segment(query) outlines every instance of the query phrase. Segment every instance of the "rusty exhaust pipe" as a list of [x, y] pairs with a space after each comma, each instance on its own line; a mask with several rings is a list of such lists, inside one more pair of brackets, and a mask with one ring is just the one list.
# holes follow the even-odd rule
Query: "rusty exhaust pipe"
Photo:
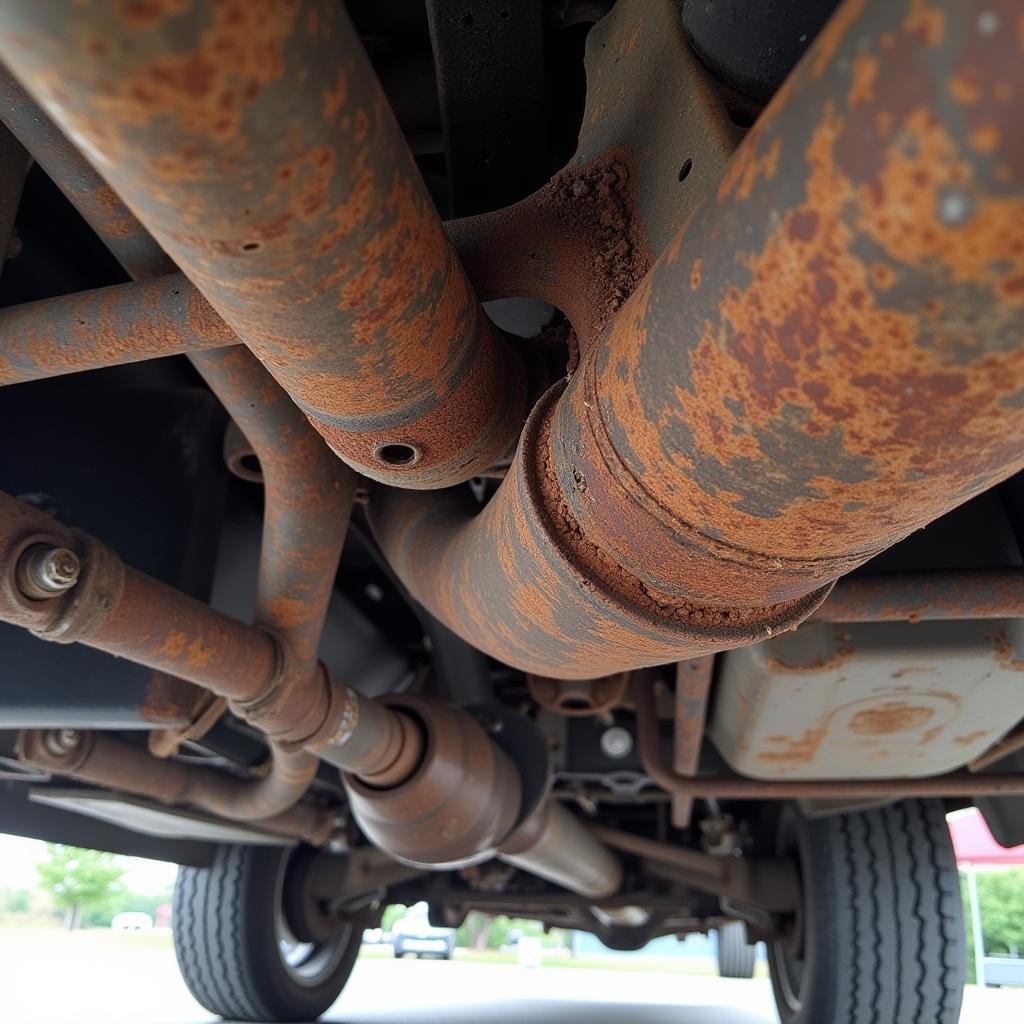
[[[257, 618], [276, 627], [243, 625], [160, 582], [127, 568], [100, 541], [66, 527], [27, 505], [0, 494], [0, 617], [46, 639], [83, 643], [184, 678], [230, 700], [233, 708], [271, 737], [272, 757], [268, 776], [250, 783], [164, 759], [109, 737], [91, 736], [64, 752], [48, 751], [45, 732], [30, 730], [21, 734], [22, 758], [41, 767], [166, 802], [185, 802], [227, 818], [272, 820], [271, 827], [321, 840], [329, 823], [317, 809], [292, 805], [306, 791], [320, 758], [342, 769], [353, 812], [367, 837], [395, 858], [417, 866], [442, 867], [480, 862], [498, 854], [510, 837], [509, 861], [594, 898], [611, 895], [622, 882], [616, 859], [573, 817], [555, 805], [520, 829], [521, 785], [518, 770], [475, 719], [452, 705], [406, 695], [378, 703], [333, 682], [315, 658], [321, 612], [334, 574], [320, 560], [285, 558], [288, 549], [266, 551], [266, 545], [296, 532], [268, 519]], [[311, 457], [324, 450], [322, 442], [284, 396], [247, 412], [242, 422], [263, 462], [268, 489], [276, 488], [298, 467], [303, 438], [312, 437]], [[253, 376], [266, 373], [243, 348], [215, 352], [205, 368], [230, 404], [233, 387], [250, 395]], [[305, 550], [335, 563], [345, 525], [326, 515], [315, 520], [326, 536], [307, 535]], [[352, 502], [342, 479], [334, 489], [317, 484], [315, 465], [302, 469], [321, 501]], [[276, 464], [267, 441], [298, 444], [295, 465]], [[328, 457], [321, 468], [340, 477], [352, 475], [339, 461]], [[286, 518], [291, 506], [283, 500], [277, 514]], [[282, 393], [269, 381], [271, 397]], [[281, 604], [281, 593], [295, 595]]]
[[145, 15], [102, 6], [70, 12], [62, 2], [6, 3], [0, 11], [0, 49], [8, 65], [92, 160], [168, 253], [296, 401], [337, 454], [368, 476], [407, 487], [440, 487], [468, 479], [511, 454], [526, 411], [525, 373], [519, 356], [488, 321], [449, 245], [400, 131], [342, 4], [316, 0], [264, 9], [198, 3], [187, 13]]
[[[307, 673], [303, 647], [290, 641], [308, 627], [301, 603], [283, 605], [273, 618], [282, 628], [281, 634], [267, 626], [242, 624], [168, 585], [125, 566], [114, 552], [82, 531], [71, 530], [32, 507], [0, 493], [0, 620], [26, 628], [42, 639], [65, 643], [77, 642], [192, 682], [229, 701], [233, 709], [287, 749], [306, 747], [331, 764], [371, 777], [387, 773], [416, 741], [394, 716], [349, 688], [335, 683], [315, 660]], [[76, 571], [47, 593], [26, 577], [26, 569], [46, 562], [38, 558], [39, 550], [70, 555]], [[289, 760], [288, 772], [295, 773], [296, 762]]]
[[233, 344], [238, 340], [183, 274], [174, 274], [149, 281], [118, 285], [0, 309], [0, 335], [5, 340], [0, 362], [0, 386]]
[[23, 730], [18, 736], [19, 759], [45, 770], [166, 804], [188, 804], [230, 820], [250, 822], [260, 830], [304, 840], [316, 844], [323, 843], [334, 829], [335, 813], [310, 805], [296, 804], [296, 791], [305, 792], [317, 767], [313, 759], [311, 775], [308, 754], [298, 759], [277, 753], [269, 774], [252, 780], [241, 779], [204, 766], [153, 757], [145, 748], [105, 734], [67, 730]]
[[978, 16], [988, 3], [941, 0], [926, 27], [908, 2], [843, 5], [734, 155], [715, 193], [707, 197], [611, 323], [601, 344], [589, 347], [564, 393], [551, 392], [532, 413], [510, 474], [488, 506], [475, 518], [453, 497], [374, 492], [370, 512], [381, 547], [414, 596], [463, 638], [509, 664], [541, 675], [581, 678], [682, 659], [752, 642], [794, 626], [821, 604], [835, 578], [1024, 466], [1024, 162], [1014, 98], [1024, 94], [1024, 54], [1013, 32], [980, 32]]

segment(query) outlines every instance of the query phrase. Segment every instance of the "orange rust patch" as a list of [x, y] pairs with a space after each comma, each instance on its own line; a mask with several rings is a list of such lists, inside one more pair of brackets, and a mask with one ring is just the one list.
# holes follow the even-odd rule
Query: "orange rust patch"
[[699, 257], [694, 260], [691, 268], [690, 281], [691, 289], [695, 291], [699, 289], [702, 281], [702, 267], [703, 259]]
[[853, 61], [852, 75], [853, 79], [848, 98], [848, 102], [851, 107], [855, 107], [871, 101], [874, 97], [874, 86], [878, 73], [878, 60], [870, 55], [861, 54]]
[[827, 734], [827, 729], [820, 727], [807, 730], [801, 735], [797, 737], [778, 735], [767, 737], [766, 742], [778, 745], [782, 749], [770, 751], [764, 751], [758, 754], [758, 759], [769, 763], [788, 764], [802, 764], [811, 762], [815, 759]]
[[933, 48], [941, 44], [945, 34], [945, 12], [940, 9], [928, 6], [927, 0], [912, 0], [910, 11], [904, 21], [904, 30], [909, 33], [919, 35], [927, 47]]
[[989, 731], [981, 729], [962, 736], [955, 737], [954, 742], [963, 746], [973, 746], [990, 735]]
[[778, 658], [769, 659], [767, 663], [769, 669], [775, 672], [790, 674], [799, 674], [806, 673], [811, 674], [834, 669], [851, 659], [855, 652], [852, 648], [844, 647], [838, 647], [828, 659], [816, 654], [809, 662], [798, 664], [790, 663]]
[[998, 663], [1004, 668], [1014, 671], [1024, 671], [1024, 659], [1017, 657], [1017, 648], [1005, 630], [998, 630], [992, 635], [992, 639]]
[[980, 71], [977, 67], [969, 66], [960, 69], [958, 73], [951, 78], [949, 84], [949, 93], [957, 102], [965, 106], [974, 106], [981, 100], [983, 93]]
[[816, 78], [820, 77], [831, 64], [848, 31], [860, 18], [864, 9], [864, 0], [846, 0], [825, 25], [815, 42], [812, 75]]
[[[96, 107], [109, 115], [110, 122], [141, 126], [158, 116], [178, 117], [186, 132], [224, 142], [237, 135], [246, 106], [264, 86], [280, 78], [284, 70], [283, 48], [293, 29], [297, 4], [292, 0], [285, 2], [254, 2], [250, 0], [226, 0], [213, 6], [212, 25], [204, 31], [196, 50], [155, 60], [135, 75], [106, 83], [96, 95]], [[92, 138], [100, 140], [106, 159], [116, 161], [119, 147], [116, 132], [101, 122], [95, 123]], [[152, 161], [154, 171], [171, 180], [183, 173], [188, 162], [179, 158]]]
[[347, 101], [348, 89], [347, 75], [343, 69], [339, 69], [334, 86], [324, 92], [323, 99], [322, 113], [325, 120], [333, 120]]
[[998, 148], [1000, 141], [1000, 134], [998, 128], [991, 121], [986, 121], [974, 128], [969, 135], [969, 140], [972, 147], [979, 152], [992, 153]]
[[[748, 199], [760, 179], [772, 180], [778, 173], [782, 142], [781, 138], [775, 138], [763, 154], [759, 154], [757, 142], [753, 141], [737, 150], [727, 166], [718, 189], [717, 198], [720, 203], [730, 199], [741, 201]], [[751, 135], [757, 131], [756, 126]]]
[[168, 634], [160, 648], [160, 652], [172, 658], [178, 658], [188, 649], [189, 641], [188, 635], [180, 631], [173, 631]]
[[126, 23], [143, 28], [153, 27], [165, 18], [185, 12], [188, 8], [187, 0], [119, 0], [118, 7], [118, 14]]
[[859, 735], [871, 736], [888, 735], [919, 728], [935, 716], [934, 709], [924, 706], [898, 702], [889, 702], [876, 708], [861, 710], [850, 722], [850, 731]]

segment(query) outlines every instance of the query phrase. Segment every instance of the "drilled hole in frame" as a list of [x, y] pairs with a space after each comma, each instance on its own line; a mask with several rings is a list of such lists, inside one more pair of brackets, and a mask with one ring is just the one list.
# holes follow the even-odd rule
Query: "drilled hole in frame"
[[394, 468], [406, 468], [416, 464], [421, 459], [421, 451], [415, 446], [407, 443], [393, 442], [380, 445], [374, 452], [375, 457], [384, 464]]

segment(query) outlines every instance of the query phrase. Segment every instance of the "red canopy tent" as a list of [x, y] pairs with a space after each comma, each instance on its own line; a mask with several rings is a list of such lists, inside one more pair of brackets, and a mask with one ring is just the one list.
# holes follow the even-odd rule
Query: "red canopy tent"
[[1024, 865], [1024, 845], [1008, 848], [1000, 846], [994, 839], [983, 817], [977, 807], [950, 815], [947, 819], [958, 865], [963, 868], [967, 876], [974, 943], [977, 984], [985, 986], [985, 961], [982, 929], [975, 871], [977, 866], [1004, 866]]
[[994, 840], [982, 815], [975, 807], [965, 811], [955, 813], [949, 817], [948, 821], [958, 865], [992, 865], [1003, 866], [1024, 865], [1024, 845], [1008, 848], [1002, 847]]

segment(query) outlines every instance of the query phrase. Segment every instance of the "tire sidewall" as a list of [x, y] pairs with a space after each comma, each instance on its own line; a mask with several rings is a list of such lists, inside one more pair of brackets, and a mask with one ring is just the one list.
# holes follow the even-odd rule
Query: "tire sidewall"
[[319, 1016], [337, 999], [353, 967], [361, 945], [361, 930], [352, 925], [346, 925], [351, 931], [345, 949], [331, 972], [316, 984], [306, 985], [299, 982], [288, 971], [279, 946], [275, 919], [279, 876], [291, 852], [288, 848], [255, 848], [249, 868], [247, 883], [251, 921], [244, 940], [250, 943], [252, 975], [258, 985], [260, 999], [280, 1019], [302, 1020]]
[[812, 841], [810, 824], [795, 805], [786, 805], [780, 817], [775, 851], [782, 856], [795, 856], [800, 882], [800, 906], [798, 910], [798, 927], [802, 933], [803, 972], [800, 1010], [793, 1012], [789, 1009], [780, 967], [776, 960], [780, 943], [768, 942], [769, 973], [777, 1007], [782, 1024], [820, 1024], [822, 1011], [828, 1004], [828, 999], [819, 1007], [822, 992], [827, 996], [834, 974], [835, 944], [820, 940], [833, 912], [833, 898], [828, 876], [829, 866], [827, 851]]

